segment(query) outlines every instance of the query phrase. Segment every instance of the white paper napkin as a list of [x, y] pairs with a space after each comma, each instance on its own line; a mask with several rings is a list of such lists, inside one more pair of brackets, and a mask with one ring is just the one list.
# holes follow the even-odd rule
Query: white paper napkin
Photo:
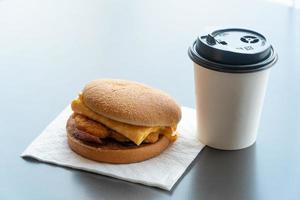
[[174, 185], [197, 155], [202, 149], [204, 145], [197, 141], [196, 136], [195, 110], [187, 107], [182, 107], [182, 119], [178, 127], [179, 136], [176, 142], [173, 144], [160, 155], [144, 162], [129, 164], [118, 164], [118, 165], [95, 162], [84, 158], [75, 153], [68, 147], [65, 128], [67, 119], [72, 112], [69, 105], [65, 110], [58, 115], [46, 128], [29, 146], [21, 155], [23, 157], [31, 157], [40, 161], [77, 169], [85, 170], [91, 172], [101, 174], [128, 181], [161, 188], [169, 191]]

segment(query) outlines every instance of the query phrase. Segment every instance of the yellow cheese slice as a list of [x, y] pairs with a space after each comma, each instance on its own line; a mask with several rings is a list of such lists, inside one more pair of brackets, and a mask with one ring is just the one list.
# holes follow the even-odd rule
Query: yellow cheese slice
[[72, 101], [71, 106], [73, 111], [80, 114], [87, 116], [89, 118], [99, 122], [110, 128], [115, 131], [123, 135], [135, 143], [135, 144], [140, 145], [150, 133], [162, 133], [172, 141], [176, 140], [176, 136], [172, 134], [176, 127], [153, 127], [137, 126], [120, 122], [107, 118], [96, 113], [87, 107], [83, 102], [81, 96], [78, 96], [80, 97]]

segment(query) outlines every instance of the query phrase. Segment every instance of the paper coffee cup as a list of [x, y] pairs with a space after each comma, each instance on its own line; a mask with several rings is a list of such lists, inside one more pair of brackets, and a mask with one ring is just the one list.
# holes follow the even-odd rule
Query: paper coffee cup
[[189, 49], [189, 55], [194, 63], [194, 71], [198, 135], [201, 142], [211, 147], [226, 150], [235, 150], [245, 148], [252, 145], [256, 140], [262, 108], [270, 70], [270, 67], [276, 63], [277, 59], [277, 55], [272, 46], [263, 35], [253, 31], [245, 29], [221, 29], [205, 33], [198, 37], [194, 43]]

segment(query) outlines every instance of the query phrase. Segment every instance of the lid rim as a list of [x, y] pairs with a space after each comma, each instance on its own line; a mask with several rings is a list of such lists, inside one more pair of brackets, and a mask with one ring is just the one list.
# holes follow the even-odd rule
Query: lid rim
[[271, 51], [269, 57], [264, 60], [260, 62], [252, 64], [241, 64], [243, 65], [229, 64], [219, 63], [211, 61], [198, 54], [195, 48], [196, 42], [196, 40], [188, 50], [188, 54], [192, 61], [208, 69], [210, 69], [216, 71], [228, 73], [250, 73], [265, 70], [271, 67], [277, 62], [278, 58], [278, 56], [274, 49], [272, 45], [270, 45]]

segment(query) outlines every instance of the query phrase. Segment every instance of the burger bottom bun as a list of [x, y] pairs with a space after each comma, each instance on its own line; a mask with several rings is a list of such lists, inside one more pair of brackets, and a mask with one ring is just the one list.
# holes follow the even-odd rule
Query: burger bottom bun
[[164, 151], [168, 146], [170, 142], [165, 136], [160, 137], [156, 143], [150, 144], [142, 144], [138, 146], [134, 145], [130, 146], [122, 145], [121, 143], [112, 141], [102, 144], [93, 145], [93, 144], [86, 143], [74, 137], [74, 134], [76, 130], [74, 118], [73, 120], [72, 116], [68, 119], [67, 126], [67, 132], [68, 144], [71, 149], [76, 153], [88, 159], [100, 162], [119, 164], [123, 164], [139, 162], [149, 159], [158, 155]]

